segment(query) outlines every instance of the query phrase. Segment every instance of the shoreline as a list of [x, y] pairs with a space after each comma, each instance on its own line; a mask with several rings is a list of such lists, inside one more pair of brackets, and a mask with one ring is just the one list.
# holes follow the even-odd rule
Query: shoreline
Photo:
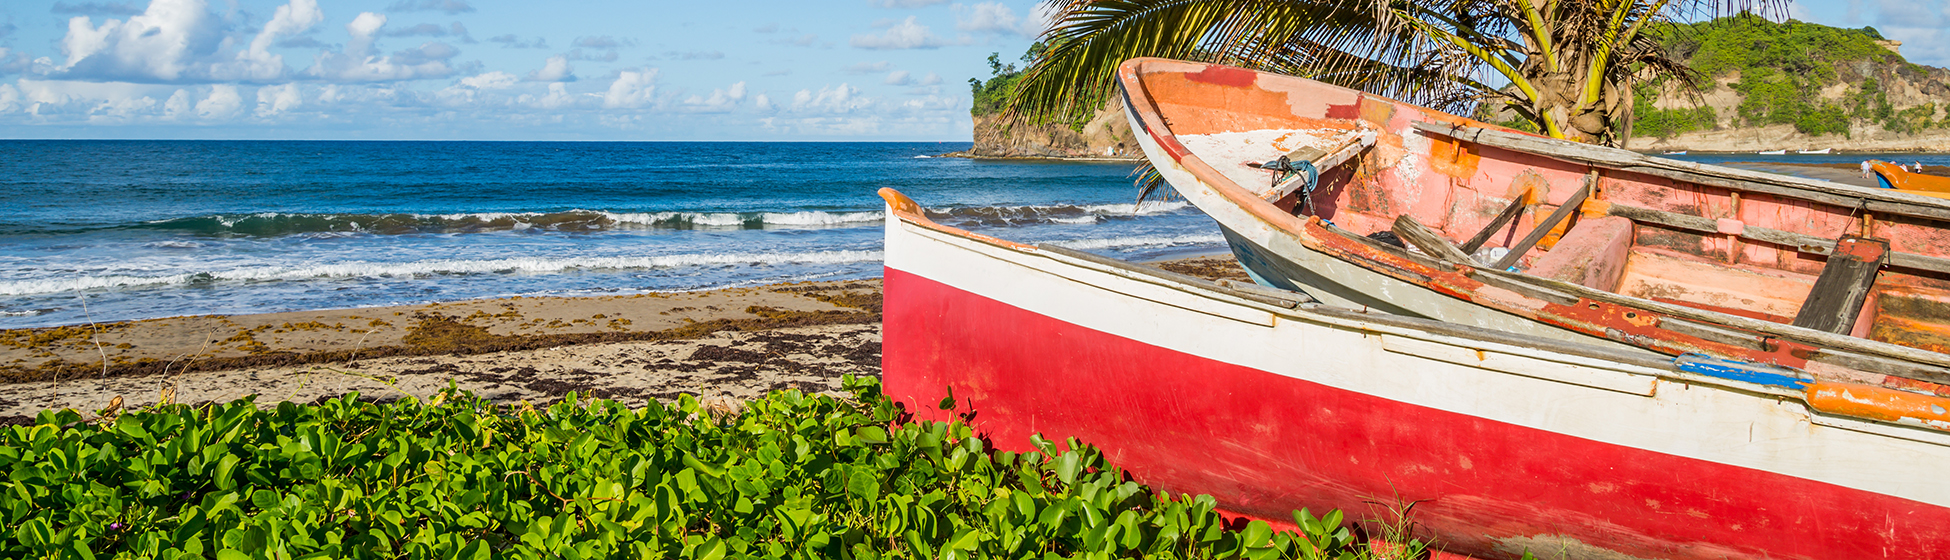
[[[123, 407], [141, 407], [166, 402], [204, 405], [260, 394], [260, 405], [280, 401], [313, 402], [354, 391], [375, 400], [428, 396], [452, 383], [498, 402], [551, 402], [569, 393], [630, 401], [674, 399], [679, 394], [747, 400], [775, 389], [795, 388], [811, 393], [837, 393], [841, 374], [879, 376], [881, 281], [876, 279], [778, 284], [683, 293], [587, 297], [525, 297], [383, 307], [226, 316], [194, 316], [0, 331], [0, 425], [32, 422], [33, 415], [48, 409], [99, 410], [119, 398]], [[1152, 263], [1170, 271], [1211, 277], [1245, 278], [1231, 258], [1205, 255]]]
[[962, 152], [953, 152], [931, 156], [937, 158], [954, 158], [976, 160], [1011, 161], [1039, 161], [1062, 162], [1106, 163], [1140, 163], [1147, 160], [1142, 156], [1129, 157], [1121, 156], [1002, 156], [980, 155], [964, 151]]

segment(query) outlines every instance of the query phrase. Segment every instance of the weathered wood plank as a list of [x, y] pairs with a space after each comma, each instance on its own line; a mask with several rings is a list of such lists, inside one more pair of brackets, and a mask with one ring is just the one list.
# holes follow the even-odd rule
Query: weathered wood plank
[[1421, 224], [1412, 216], [1402, 213], [1394, 222], [1392, 230], [1398, 237], [1420, 249], [1431, 257], [1454, 263], [1476, 264], [1473, 258], [1467, 253], [1458, 248], [1450, 241]]
[[1516, 262], [1547, 234], [1579, 208], [1590, 193], [1598, 179], [1598, 171], [1594, 169], [1587, 175], [1581, 188], [1577, 191], [1542, 222], [1538, 223], [1534, 229], [1516, 244], [1509, 248], [1509, 252], [1492, 266], [1497, 270], [1506, 270]]
[[1414, 127], [1421, 131], [1498, 148], [1543, 156], [1579, 164], [1657, 176], [1692, 183], [1755, 192], [1852, 208], [1861, 208], [1878, 213], [1895, 214], [1950, 221], [1950, 202], [1889, 189], [1877, 189], [1727, 167], [1660, 158], [1620, 149], [1466, 126], [1437, 123], [1414, 123]]
[[[1692, 215], [1669, 212], [1608, 202], [1605, 214], [1624, 217], [1637, 222], [1708, 234], [1718, 233], [1718, 223], [1714, 220]], [[1745, 226], [1737, 236], [1742, 239], [1790, 247], [1801, 252], [1826, 256], [1832, 253], [1835, 243], [1831, 240], [1814, 236], [1754, 226]], [[1935, 272], [1950, 273], [1950, 259], [1893, 251], [1888, 256], [1886, 264], [1892, 267]]]
[[1528, 192], [1520, 195], [1507, 206], [1487, 225], [1480, 230], [1469, 240], [1461, 246], [1461, 250], [1466, 253], [1472, 254], [1479, 249], [1497, 232], [1517, 217], [1527, 206]]
[[1791, 323], [1795, 326], [1839, 334], [1851, 332], [1867, 296], [1888, 254], [1888, 244], [1883, 240], [1846, 235], [1837, 243], [1808, 297]]

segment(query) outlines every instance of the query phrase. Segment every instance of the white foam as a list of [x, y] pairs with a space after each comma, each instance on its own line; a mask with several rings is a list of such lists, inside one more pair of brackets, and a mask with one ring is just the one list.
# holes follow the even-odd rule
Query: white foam
[[240, 282], [293, 281], [330, 278], [393, 277], [462, 274], [545, 274], [581, 270], [624, 270], [736, 265], [758, 266], [784, 264], [838, 264], [881, 260], [882, 252], [853, 250], [794, 253], [689, 254], [637, 257], [581, 257], [559, 258], [520, 257], [504, 259], [452, 260], [431, 260], [400, 263], [380, 263], [357, 261], [294, 267], [260, 266], [218, 271], [157, 276], [112, 275], [94, 277], [62, 278], [0, 282], [0, 295], [54, 294], [74, 291], [108, 288], [127, 288], [184, 284], [196, 281], [236, 281]]
[[884, 221], [885, 217], [883, 213], [878, 211], [829, 213], [824, 211], [803, 211], [791, 213], [766, 213], [762, 215], [763, 224], [772, 225], [814, 226], [856, 223], [876, 223]]
[[1094, 239], [1087, 239], [1053, 242], [1053, 244], [1072, 249], [1082, 250], [1133, 247], [1158, 247], [1192, 245], [1219, 244], [1225, 243], [1225, 239], [1222, 235], [1212, 234], [1196, 234], [1194, 235], [1166, 236], [1140, 236]]

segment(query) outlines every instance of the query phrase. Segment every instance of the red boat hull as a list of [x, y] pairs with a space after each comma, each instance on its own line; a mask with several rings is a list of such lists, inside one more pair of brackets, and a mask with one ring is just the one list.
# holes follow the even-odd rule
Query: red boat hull
[[1287, 519], [1294, 508], [1342, 508], [1352, 518], [1386, 519], [1388, 506], [1415, 502], [1412, 519], [1445, 550], [1485, 557], [1516, 557], [1527, 551], [1540, 557], [1677, 558], [1950, 558], [1950, 508], [1775, 473], [1618, 445], [1383, 398], [1161, 347], [1082, 327], [889, 266], [885, 281], [884, 370], [886, 392], [922, 418], [944, 420], [951, 414], [935, 408], [950, 387], [976, 426], [1002, 448], [1027, 449], [1030, 434], [1076, 438], [1097, 446], [1140, 481], [1166, 491], [1213, 494], [1229, 510], [1271, 520]]

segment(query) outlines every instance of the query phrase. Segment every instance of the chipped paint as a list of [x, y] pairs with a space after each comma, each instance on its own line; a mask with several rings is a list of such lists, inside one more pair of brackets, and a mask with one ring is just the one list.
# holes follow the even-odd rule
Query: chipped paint
[[1806, 399], [1810, 407], [1820, 412], [1930, 428], [1950, 432], [1950, 399], [1942, 396], [1916, 393], [1883, 387], [1839, 382], [1816, 382], [1806, 388]]

